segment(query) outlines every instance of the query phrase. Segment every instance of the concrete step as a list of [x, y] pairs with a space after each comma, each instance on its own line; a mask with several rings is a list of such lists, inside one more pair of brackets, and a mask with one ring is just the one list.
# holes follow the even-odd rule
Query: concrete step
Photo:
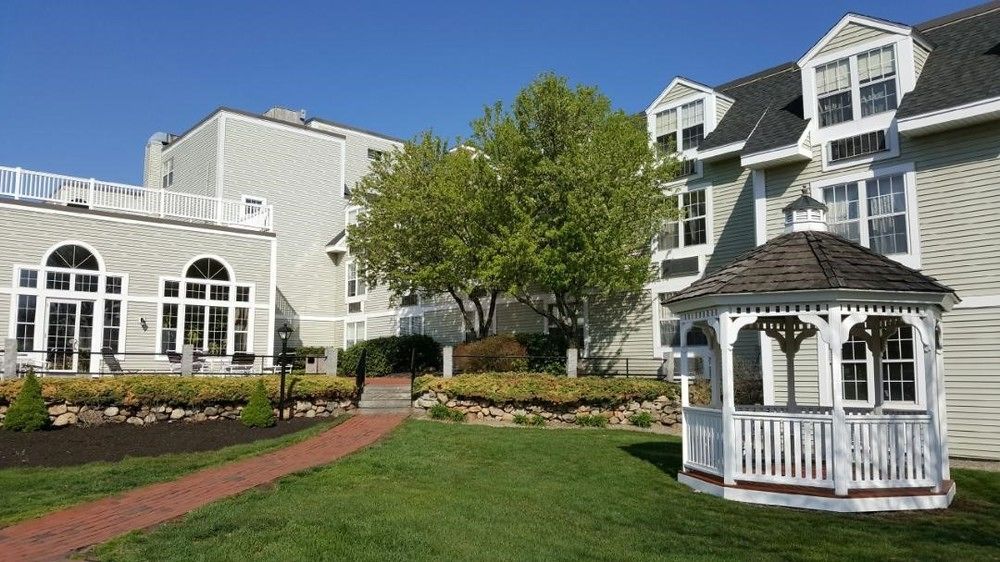
[[409, 391], [381, 392], [373, 392], [365, 390], [362, 395], [362, 399], [410, 399], [410, 395]]
[[382, 400], [371, 400], [363, 398], [359, 403], [359, 407], [363, 409], [370, 408], [410, 408], [412, 404], [410, 400], [406, 399]]
[[412, 413], [412, 409], [408, 407], [406, 408], [363, 408], [356, 411], [361, 415], [368, 415], [391, 414], [399, 414], [408, 415]]

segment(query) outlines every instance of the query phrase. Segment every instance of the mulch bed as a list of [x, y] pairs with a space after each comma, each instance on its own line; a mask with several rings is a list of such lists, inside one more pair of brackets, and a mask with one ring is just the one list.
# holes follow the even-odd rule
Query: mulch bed
[[192, 423], [156, 423], [139, 427], [128, 424], [106, 424], [89, 428], [69, 427], [63, 429], [24, 433], [0, 430], [0, 468], [69, 466], [98, 461], [118, 461], [127, 456], [155, 456], [172, 453], [182, 453], [214, 450], [233, 445], [277, 437], [299, 431], [330, 418], [295, 418], [270, 428], [248, 428], [237, 420], [223, 420]]

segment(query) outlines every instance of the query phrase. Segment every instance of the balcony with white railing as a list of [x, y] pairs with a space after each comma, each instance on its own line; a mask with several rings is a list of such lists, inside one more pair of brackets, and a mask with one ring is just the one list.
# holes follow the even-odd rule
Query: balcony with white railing
[[0, 166], [0, 201], [11, 200], [58, 205], [76, 208], [119, 213], [268, 232], [273, 229], [273, 208], [269, 205], [262, 205], [161, 189], [100, 181], [90, 178], [83, 178]]

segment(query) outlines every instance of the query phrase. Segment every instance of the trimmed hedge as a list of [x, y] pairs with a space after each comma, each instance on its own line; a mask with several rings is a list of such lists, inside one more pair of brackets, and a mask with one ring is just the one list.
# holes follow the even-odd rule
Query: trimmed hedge
[[527, 349], [514, 336], [506, 335], [496, 335], [474, 341], [462, 343], [455, 348], [454, 354], [455, 367], [459, 372], [474, 373], [527, 370], [529, 366]]
[[565, 358], [568, 347], [566, 338], [561, 333], [514, 333], [514, 338], [526, 348], [528, 356], [528, 370], [535, 372], [544, 372], [552, 374], [565, 373]]
[[[127, 376], [114, 378], [86, 379], [82, 378], [64, 379], [48, 378], [40, 379], [43, 397], [49, 402], [63, 401], [80, 405], [101, 406], [116, 405], [135, 406], [144, 405], [199, 406], [215, 404], [246, 404], [259, 380], [264, 382], [269, 399], [275, 401], [278, 396], [279, 377], [271, 376], [211, 378], [163, 376]], [[296, 376], [292, 399], [312, 399], [343, 400], [352, 398], [355, 393], [354, 380], [347, 378], [324, 376]], [[20, 390], [24, 380], [0, 382], [0, 403], [10, 403]]]
[[29, 372], [23, 382], [16, 397], [8, 410], [4, 423], [4, 428], [8, 430], [28, 432], [43, 429], [49, 425], [50, 421], [46, 406], [42, 396], [40, 384], [33, 372]]
[[422, 393], [427, 391], [440, 392], [459, 399], [485, 400], [494, 404], [516, 403], [566, 405], [582, 403], [615, 406], [632, 401], [652, 400], [662, 395], [672, 399], [679, 397], [679, 384], [653, 380], [587, 377], [571, 378], [535, 373], [488, 373], [462, 375], [451, 378], [424, 376], [415, 380], [415, 392]]
[[366, 370], [368, 376], [383, 376], [395, 373], [409, 373], [411, 366], [411, 351], [416, 350], [415, 365], [417, 372], [424, 372], [439, 369], [441, 362], [441, 346], [431, 336], [412, 335], [385, 337], [359, 342], [342, 352], [338, 360], [338, 374], [354, 374], [362, 349], [367, 349]]

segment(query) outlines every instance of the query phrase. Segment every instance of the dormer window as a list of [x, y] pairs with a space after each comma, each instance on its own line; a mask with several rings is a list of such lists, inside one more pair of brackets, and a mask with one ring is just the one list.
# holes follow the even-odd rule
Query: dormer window
[[818, 111], [820, 128], [851, 120], [853, 119], [851, 88], [850, 67], [849, 59], [841, 59], [816, 68], [816, 87], [818, 102]]
[[669, 110], [657, 113], [655, 126], [656, 142], [664, 152], [673, 152], [679, 144], [677, 141], [677, 109], [669, 109]]
[[837, 60], [817, 67], [815, 71], [819, 126], [825, 127], [853, 120], [855, 116], [855, 98], [862, 118], [897, 109], [897, 76], [895, 49], [893, 45], [887, 45], [858, 55]]
[[701, 99], [694, 102], [686, 104], [681, 107], [681, 141], [680, 145], [683, 150], [696, 149], [700, 144], [704, 137], [704, 103]]

